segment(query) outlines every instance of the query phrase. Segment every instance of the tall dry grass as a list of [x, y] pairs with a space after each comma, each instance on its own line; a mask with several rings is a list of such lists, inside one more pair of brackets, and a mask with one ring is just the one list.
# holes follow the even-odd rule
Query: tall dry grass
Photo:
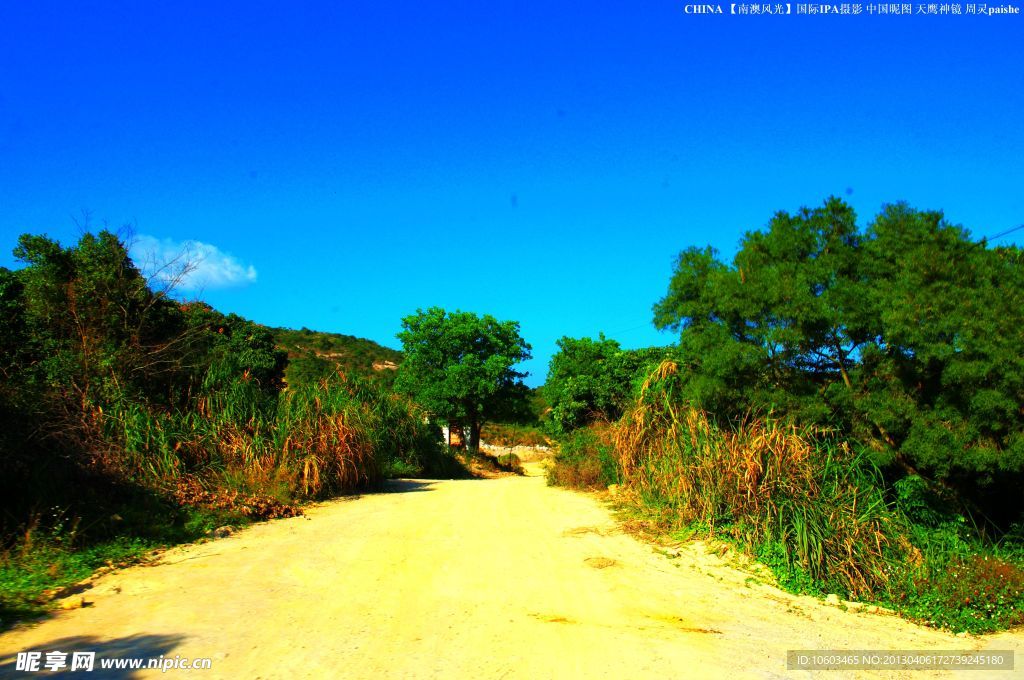
[[371, 404], [355, 399], [343, 386], [333, 389], [326, 381], [307, 389], [286, 393], [281, 403], [273, 438], [275, 463], [295, 472], [303, 496], [312, 497], [346, 491], [375, 482], [380, 478], [380, 468], [376, 453], [373, 432], [382, 426], [382, 418], [373, 411]]
[[254, 386], [240, 381], [198, 397], [192, 410], [166, 411], [131, 402], [108, 409], [103, 415], [110, 456], [125, 476], [157, 487], [172, 488], [185, 478], [209, 488], [224, 487], [251, 493], [269, 494], [282, 500], [319, 497], [371, 486], [395, 465], [409, 471], [428, 468], [440, 454], [440, 439], [423, 420], [423, 414], [410, 401], [376, 386], [339, 376], [296, 389], [286, 390], [270, 400]]
[[614, 438], [625, 486], [646, 506], [657, 510], [670, 524], [699, 524], [711, 533], [725, 534], [756, 554], [771, 545], [781, 546], [788, 564], [835, 591], [865, 597], [884, 590], [895, 566], [913, 552], [884, 496], [877, 470], [827, 430], [785, 424], [770, 418], [749, 419], [735, 428], [720, 428], [704, 413], [679, 399], [680, 378], [676, 364], [666, 360], [646, 380], [635, 403], [616, 426]]

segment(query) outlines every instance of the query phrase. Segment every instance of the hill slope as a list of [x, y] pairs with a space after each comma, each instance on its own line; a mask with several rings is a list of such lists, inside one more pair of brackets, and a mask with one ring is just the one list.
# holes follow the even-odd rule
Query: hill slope
[[289, 385], [305, 384], [340, 370], [347, 374], [381, 381], [389, 384], [393, 383], [396, 367], [402, 360], [401, 352], [381, 345], [371, 340], [343, 334], [315, 331], [305, 328], [298, 330], [283, 328], [270, 328], [278, 346], [288, 353], [289, 362], [286, 372], [286, 380]]

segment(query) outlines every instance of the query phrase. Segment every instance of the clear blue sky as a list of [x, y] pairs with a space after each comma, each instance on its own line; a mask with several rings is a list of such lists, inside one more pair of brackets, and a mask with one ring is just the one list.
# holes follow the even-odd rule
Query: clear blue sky
[[539, 385], [558, 337], [606, 334], [631, 347], [672, 342], [650, 326], [650, 308], [665, 291], [676, 252], [691, 244], [712, 244], [730, 257], [743, 231], [763, 227], [774, 211], [821, 203], [830, 193], [846, 197], [866, 221], [885, 203], [904, 199], [915, 207], [940, 209], [980, 237], [1024, 223], [1024, 17], [687, 16], [682, 2], [334, 2], [2, 3], [0, 9], [0, 266], [14, 266], [10, 251], [19, 232], [44, 232], [68, 244], [78, 237], [75, 217], [88, 210], [93, 228], [133, 223], [143, 242], [168, 250], [189, 239], [210, 256], [202, 297], [218, 308], [265, 323], [350, 333], [395, 346], [401, 316], [434, 304], [518, 320], [537, 357], [527, 367]]

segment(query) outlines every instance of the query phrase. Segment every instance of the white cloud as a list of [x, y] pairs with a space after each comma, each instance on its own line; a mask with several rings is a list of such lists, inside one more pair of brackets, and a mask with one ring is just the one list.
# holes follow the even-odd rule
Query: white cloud
[[194, 240], [180, 242], [169, 239], [160, 239], [146, 235], [137, 235], [130, 246], [130, 255], [143, 273], [160, 283], [184, 290], [194, 290], [234, 287], [247, 285], [256, 281], [257, 273], [253, 265], [245, 265], [236, 258], [213, 245]]

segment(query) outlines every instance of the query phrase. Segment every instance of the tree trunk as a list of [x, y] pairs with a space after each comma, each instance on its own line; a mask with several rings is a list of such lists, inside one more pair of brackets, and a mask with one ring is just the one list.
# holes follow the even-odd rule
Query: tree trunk
[[469, 450], [473, 452], [478, 452], [480, 447], [481, 422], [473, 421], [470, 426]]

